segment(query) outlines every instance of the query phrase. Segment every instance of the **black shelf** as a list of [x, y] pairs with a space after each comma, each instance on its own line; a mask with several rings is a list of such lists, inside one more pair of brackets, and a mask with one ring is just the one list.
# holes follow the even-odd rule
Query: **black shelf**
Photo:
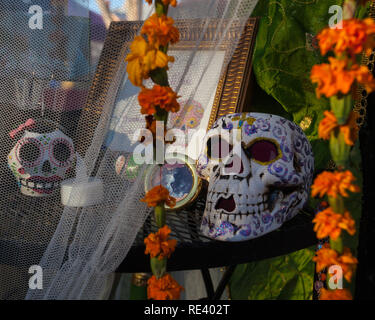
[[[314, 215], [312, 212], [301, 211], [298, 215], [289, 221], [284, 223], [282, 227], [275, 231], [256, 239], [240, 242], [227, 242], [211, 240], [200, 233], [199, 229], [201, 218], [203, 214], [205, 202], [205, 196], [204, 191], [195, 204], [189, 208], [180, 212], [167, 215], [167, 225], [171, 228], [172, 232], [171, 236], [179, 241], [175, 251], [168, 261], [168, 271], [190, 270], [228, 266], [262, 260], [290, 253], [316, 244], [317, 240], [313, 228], [312, 220]], [[145, 272], [150, 272], [149, 260], [149, 256], [144, 254], [145, 248], [143, 240], [149, 233], [157, 231], [157, 226], [153, 223], [153, 219], [148, 218], [143, 227], [138, 234], [135, 242], [125, 259], [118, 268], [116, 272], [128, 273]]]

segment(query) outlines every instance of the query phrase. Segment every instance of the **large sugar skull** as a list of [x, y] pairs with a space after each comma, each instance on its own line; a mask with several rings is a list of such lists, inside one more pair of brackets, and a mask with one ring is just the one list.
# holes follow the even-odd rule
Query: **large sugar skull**
[[72, 140], [59, 129], [52, 125], [48, 124], [40, 124], [32, 130], [25, 130], [22, 136], [11, 151], [8, 157], [8, 165], [15, 176], [21, 192], [26, 195], [40, 197], [52, 194], [55, 190], [59, 189], [60, 183], [67, 175], [71, 171], [73, 163], [75, 159], [75, 152]]
[[202, 233], [213, 239], [229, 241], [239, 241], [257, 238], [278, 228], [286, 221], [294, 217], [307, 201], [312, 180], [314, 167], [314, 160], [311, 146], [301, 128], [292, 122], [278, 116], [258, 113], [245, 113], [225, 116], [217, 120], [205, 136], [204, 147], [198, 159], [197, 167], [200, 175], [209, 181], [207, 200], [201, 227]]

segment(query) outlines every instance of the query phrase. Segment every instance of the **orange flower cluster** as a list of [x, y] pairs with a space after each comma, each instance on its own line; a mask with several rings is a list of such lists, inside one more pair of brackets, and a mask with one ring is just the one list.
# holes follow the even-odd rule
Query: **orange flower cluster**
[[151, 258], [158, 257], [159, 261], [165, 258], [169, 258], [172, 253], [174, 252], [177, 242], [175, 239], [168, 239], [170, 234], [171, 230], [166, 224], [156, 232], [158, 233], [151, 233], [148, 237], [143, 240], [146, 246], [145, 254], [150, 254]]
[[351, 294], [349, 290], [348, 289], [344, 289], [328, 290], [324, 288], [321, 289], [321, 293], [319, 299], [320, 300], [351, 300], [353, 299]]
[[167, 189], [161, 185], [158, 185], [153, 188], [146, 193], [146, 196], [140, 201], [147, 203], [148, 207], [155, 207], [159, 204], [162, 203], [166, 203], [169, 207], [173, 208], [174, 207], [176, 203], [176, 199], [174, 197], [170, 196], [168, 189]]
[[311, 80], [313, 83], [317, 83], [316, 93], [319, 98], [322, 95], [329, 97], [340, 94], [348, 94], [352, 88], [355, 81], [365, 86], [365, 87], [368, 92], [375, 90], [375, 82], [373, 77], [366, 66], [359, 66], [358, 64], [354, 64], [349, 68], [349, 59], [337, 59], [333, 57], [329, 57], [329, 64], [314, 65], [311, 72]]
[[332, 265], [337, 265], [341, 267], [343, 272], [344, 277], [349, 283], [356, 268], [358, 261], [351, 253], [350, 248], [344, 248], [343, 254], [339, 255], [336, 251], [325, 247], [317, 251], [316, 255], [313, 259], [314, 262], [316, 262], [316, 271], [319, 272], [328, 267]]
[[355, 19], [343, 20], [343, 29], [337, 29], [325, 28], [318, 36], [319, 44], [322, 55], [326, 55], [329, 51], [332, 51], [339, 56], [347, 52], [352, 57], [365, 51], [368, 56], [375, 46], [375, 22], [370, 18], [362, 20]]
[[348, 145], [353, 146], [358, 137], [358, 133], [359, 129], [356, 121], [358, 117], [358, 113], [352, 111], [350, 115], [346, 124], [339, 126], [336, 117], [333, 112], [329, 111], [324, 112], [325, 117], [319, 124], [318, 131], [319, 137], [325, 140], [329, 140], [332, 131], [338, 127], [339, 127], [340, 131], [344, 134], [345, 139], [345, 143]]
[[355, 226], [355, 222], [352, 218], [349, 212], [345, 212], [344, 215], [336, 213], [331, 208], [327, 208], [317, 214], [313, 221], [315, 223], [314, 230], [317, 234], [317, 238], [320, 239], [326, 238], [328, 236], [333, 240], [337, 240], [341, 233], [342, 229], [346, 230], [350, 235], [354, 235], [356, 231]]
[[153, 89], [142, 88], [138, 96], [138, 100], [141, 107], [141, 113], [150, 115], [155, 113], [157, 111], [156, 108], [157, 106], [169, 112], [175, 112], [179, 111], [180, 107], [179, 103], [177, 101], [178, 96], [170, 87], [166, 87], [158, 85], [154, 85]]
[[147, 290], [149, 299], [160, 300], [175, 300], [179, 299], [181, 291], [185, 290], [172, 278], [170, 274], [166, 274], [158, 280], [154, 275], [148, 280], [148, 288]]
[[352, 173], [348, 170], [343, 172], [339, 171], [331, 172], [325, 171], [317, 176], [312, 187], [312, 196], [314, 197], [318, 195], [321, 197], [327, 195], [336, 199], [338, 194], [344, 197], [349, 197], [347, 190], [354, 192], [359, 192], [360, 188], [352, 183], [355, 179]]
[[[166, 16], [169, 5], [176, 6], [177, 0], [155, 0], [156, 12], [145, 21], [141, 31], [142, 36], [136, 37], [130, 48], [131, 52], [126, 59], [128, 63], [127, 70], [130, 81], [135, 85], [141, 87], [138, 97], [138, 101], [141, 108], [141, 113], [145, 115], [146, 128], [152, 131], [154, 144], [156, 140], [156, 120], [167, 121], [169, 112], [177, 112], [180, 108], [177, 95], [168, 85], [168, 77], [166, 73], [169, 61], [173, 62], [174, 58], [167, 55], [169, 43], [175, 43], [179, 41], [180, 35], [178, 29], [173, 25], [175, 20]], [[141, 201], [147, 203], [148, 207], [155, 207], [155, 216], [159, 229], [156, 233], [151, 233], [144, 241], [146, 246], [145, 254], [150, 254], [151, 259], [158, 258], [162, 264], [153, 264], [157, 260], [151, 260], [152, 270], [159, 278], [154, 275], [148, 280], [148, 298], [158, 300], [170, 300], [179, 299], [180, 293], [183, 289], [170, 275], [165, 273], [166, 261], [174, 251], [177, 243], [176, 239], [168, 239], [171, 231], [165, 223], [165, 213], [164, 204], [172, 208], [176, 205], [176, 200], [164, 186], [158, 185], [148, 191]], [[152, 89], [145, 88], [142, 80], [150, 78], [150, 71], [154, 71], [151, 75], [152, 79], [155, 84]], [[153, 0], [145, 0], [151, 5]]]
[[130, 46], [130, 52], [124, 61], [128, 62], [127, 67], [127, 71], [130, 81], [136, 86], [142, 87], [143, 79], [149, 79], [149, 72], [157, 68], [168, 68], [168, 62], [173, 62], [174, 58], [165, 54], [165, 53], [159, 50], [155, 47], [151, 45], [141, 36], [136, 36], [134, 40]]
[[175, 21], [171, 18], [164, 15], [159, 16], [155, 13], [145, 21], [140, 33], [147, 35], [149, 43], [155, 47], [159, 47], [160, 45], [165, 46], [170, 42], [173, 44], [179, 41], [180, 34], [177, 28], [173, 26], [174, 22]]

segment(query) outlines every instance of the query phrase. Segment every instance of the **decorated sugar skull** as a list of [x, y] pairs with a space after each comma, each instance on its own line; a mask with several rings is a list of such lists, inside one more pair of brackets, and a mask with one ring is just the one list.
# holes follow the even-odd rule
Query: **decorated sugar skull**
[[198, 102], [193, 100], [188, 104], [185, 102], [181, 102], [181, 106], [185, 106], [177, 113], [172, 113], [171, 118], [173, 128], [177, 128], [183, 131], [187, 131], [194, 128], [198, 127], [202, 119], [204, 112], [202, 105]]
[[21, 136], [13, 148], [8, 156], [8, 165], [15, 177], [22, 193], [26, 195], [40, 197], [49, 195], [59, 188], [60, 182], [64, 180], [71, 170], [75, 159], [75, 152], [72, 140], [66, 135], [55, 125], [46, 121], [40, 123], [36, 123], [30, 118], [26, 123], [10, 133], [12, 138]]
[[301, 128], [292, 122], [281, 117], [269, 114], [253, 113], [244, 113], [228, 115], [218, 119], [205, 136], [204, 147], [198, 159], [197, 168], [200, 175], [209, 181], [208, 192], [206, 206], [201, 226], [202, 233], [213, 239], [229, 241], [241, 241], [259, 237], [278, 228], [286, 221], [294, 217], [305, 204], [309, 196], [309, 191], [312, 181], [314, 166], [314, 160], [311, 146]]

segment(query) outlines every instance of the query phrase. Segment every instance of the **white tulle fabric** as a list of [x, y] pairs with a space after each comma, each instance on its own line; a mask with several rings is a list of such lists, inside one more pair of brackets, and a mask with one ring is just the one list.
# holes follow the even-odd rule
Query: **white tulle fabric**
[[[26, 299], [104, 299], [108, 297], [112, 282], [112, 275], [126, 256], [150, 211], [145, 204], [139, 201], [144, 195], [143, 181], [145, 166], [141, 168], [136, 181], [125, 181], [115, 178], [113, 149], [119, 148], [117, 139], [115, 147], [105, 141], [113, 123], [112, 114], [116, 111], [123, 132], [130, 132], [145, 125], [141, 123], [134, 123], [124, 116], [136, 102], [136, 98], [124, 100], [116, 89], [127, 87], [128, 81], [125, 73], [126, 65], [123, 61], [120, 68], [123, 75], [112, 86], [93, 139], [78, 169], [86, 172], [77, 174], [76, 183], [87, 182], [88, 177], [94, 175], [104, 181], [104, 200], [98, 205], [80, 208], [65, 207], [55, 231], [39, 263], [43, 270], [43, 290], [28, 290]], [[211, 96], [203, 91], [213, 93], [217, 83], [208, 80], [206, 73], [210, 64], [220, 52], [221, 39], [217, 33], [215, 37], [216, 48], [208, 53], [208, 58], [202, 63], [198, 49], [200, 41], [195, 44], [195, 49], [189, 52], [179, 63], [178, 56], [170, 72], [176, 75], [171, 81], [173, 88], [177, 90], [179, 95], [194, 100], [197, 96], [206, 97], [204, 101], [200, 98], [201, 105], [205, 108], [210, 102]], [[204, 20], [207, 27], [211, 20], [219, 18], [223, 23], [221, 27], [228, 31], [232, 23], [240, 23], [244, 25], [258, 1], [254, 0], [210, 0], [198, 1], [180, 0], [177, 8], [171, 8], [169, 13], [175, 20], [197, 18]], [[234, 49], [240, 35], [230, 46]], [[230, 22], [224, 25], [224, 19]], [[195, 81], [184, 81], [188, 78]]]

